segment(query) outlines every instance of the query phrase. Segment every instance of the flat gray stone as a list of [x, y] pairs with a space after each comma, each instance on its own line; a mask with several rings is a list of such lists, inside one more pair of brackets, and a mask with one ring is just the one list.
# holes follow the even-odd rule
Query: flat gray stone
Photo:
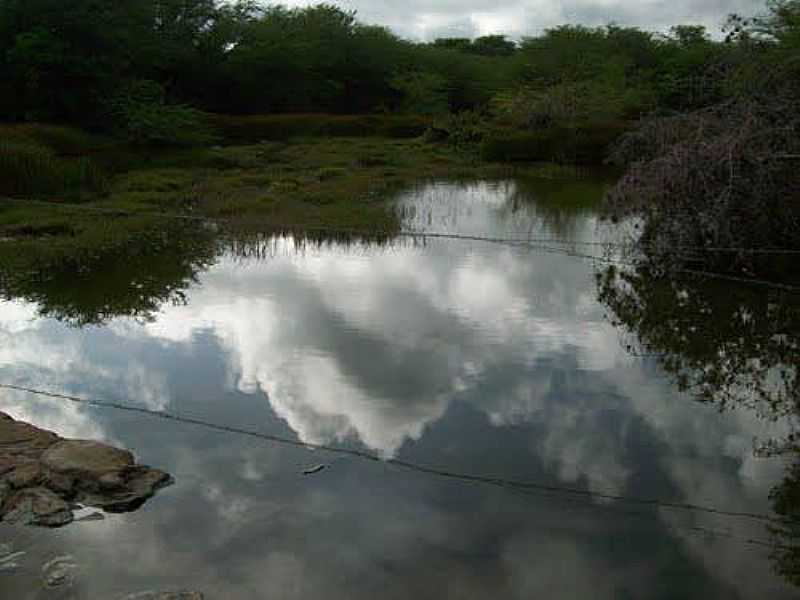
[[49, 489], [42, 487], [33, 487], [17, 491], [4, 503], [3, 507], [5, 514], [4, 519], [12, 522], [49, 527], [59, 527], [70, 523], [74, 518], [69, 504]]
[[134, 461], [133, 455], [128, 451], [115, 448], [98, 442], [79, 440], [62, 440], [52, 445], [42, 454], [41, 461], [44, 466], [55, 473], [66, 473], [86, 476], [98, 479], [111, 475], [133, 465]]
[[15, 420], [0, 411], [0, 520], [11, 520], [39, 526], [56, 527], [68, 524], [74, 520], [73, 507], [78, 504], [102, 509], [108, 512], [128, 512], [136, 509], [155, 494], [157, 490], [172, 482], [171, 476], [165, 472], [136, 464], [133, 455], [128, 451], [95, 441], [62, 439], [55, 434]]

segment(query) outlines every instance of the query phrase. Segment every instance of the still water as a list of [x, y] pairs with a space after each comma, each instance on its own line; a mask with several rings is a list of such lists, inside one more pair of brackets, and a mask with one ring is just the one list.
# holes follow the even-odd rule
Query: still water
[[[597, 181], [543, 181], [428, 185], [408, 191], [397, 200], [409, 230], [538, 241], [534, 246], [465, 239], [403, 238], [388, 244], [300, 243], [290, 238], [254, 238], [215, 246], [210, 258], [180, 269], [166, 294], [149, 291], [162, 263], [185, 260], [165, 252], [152, 261], [118, 260], [116, 269], [141, 269], [133, 277], [63, 280], [60, 287], [94, 286], [72, 296], [48, 280], [0, 303], [0, 381], [148, 409], [155, 414], [124, 412], [0, 389], [0, 411], [68, 437], [97, 439], [134, 451], [139, 461], [171, 473], [176, 481], [138, 511], [48, 530], [0, 524], [0, 541], [18, 566], [0, 571], [0, 598], [112, 599], [143, 590], [197, 589], [209, 599], [606, 598], [789, 598], [797, 592], [777, 571], [766, 523], [740, 513], [772, 514], [770, 492], [784, 479], [787, 458], [757, 458], [753, 443], [781, 436], [784, 423], [767, 420], [755, 410], [698, 403], [690, 392], [682, 392], [655, 355], [629, 351], [631, 333], [619, 329], [598, 297], [597, 264], [575, 254], [602, 254], [600, 243], [618, 234], [599, 221], [594, 208], [603, 188]], [[75, 566], [69, 582], [50, 590], [42, 585], [42, 565], [65, 554]], [[134, 297], [135, 311], [110, 300], [98, 308], [96, 297]], [[235, 430], [257, 432], [303, 445], [243, 435]], [[158, 418], [163, 410], [193, 423]], [[355, 454], [331, 453], [317, 446], [354, 450]], [[204, 427], [197, 421], [230, 427], [229, 432]]]

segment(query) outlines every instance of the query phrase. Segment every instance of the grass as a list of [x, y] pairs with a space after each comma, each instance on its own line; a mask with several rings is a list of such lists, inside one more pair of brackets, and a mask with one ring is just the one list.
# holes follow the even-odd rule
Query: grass
[[22, 125], [0, 125], [0, 194], [11, 196], [26, 196], [37, 197], [54, 194], [73, 200], [82, 198], [87, 194], [98, 194], [105, 190], [107, 179], [103, 170], [89, 155], [91, 151], [102, 146], [101, 139], [72, 128], [48, 125], [26, 124]]
[[[398, 229], [400, 224], [390, 202], [394, 192], [409, 184], [427, 179], [500, 175], [509, 169], [500, 165], [477, 164], [443, 147], [432, 146], [417, 139], [397, 139], [364, 137], [302, 138], [290, 141], [187, 149], [160, 150], [155, 156], [144, 149], [122, 148], [107, 152], [103, 159], [111, 176], [105, 191], [82, 203], [85, 208], [113, 209], [132, 214], [172, 213], [226, 219], [241, 227], [267, 225], [271, 228], [290, 230], [325, 227], [388, 234]], [[0, 237], [19, 236], [21, 231], [39, 231], [43, 222], [70, 223], [72, 218], [64, 213], [44, 214], [52, 211], [37, 205], [17, 206], [16, 210], [0, 212]], [[61, 200], [61, 196], [54, 192], [46, 199]], [[119, 164], [126, 164], [128, 169], [120, 170]]]
[[[321, 226], [390, 232], [400, 226], [388, 202], [393, 191], [420, 179], [451, 176], [460, 171], [465, 175], [476, 168], [453, 154], [415, 140], [368, 138], [306, 138], [287, 143], [270, 143], [210, 148], [201, 155], [193, 150], [191, 160], [193, 167], [146, 168], [133, 170], [116, 178], [108, 198], [98, 204], [135, 210], [147, 208], [171, 211], [189, 211], [193, 214], [245, 221], [267, 221], [274, 227]], [[167, 163], [180, 164], [180, 156], [173, 155]]]
[[[335, 130], [340, 134], [238, 143], [243, 134], [229, 135], [225, 145], [189, 148], [151, 148], [127, 145], [62, 127], [36, 125], [0, 126], [0, 180], [0, 195], [43, 199], [56, 202], [80, 200], [84, 209], [102, 209], [130, 215], [113, 234], [118, 241], [127, 238], [126, 230], [138, 228], [130, 216], [151, 220], [163, 213], [224, 219], [239, 230], [311, 231], [323, 228], [362, 232], [366, 235], [390, 235], [402, 225], [391, 201], [396, 191], [424, 180], [498, 178], [531, 168], [473, 158], [443, 145], [427, 143], [420, 137], [376, 137], [372, 132], [413, 125], [414, 119], [402, 117], [330, 117], [325, 124], [319, 114], [303, 125], [308, 130]], [[68, 211], [35, 204], [3, 207], [0, 199], [0, 239], [21, 238], [83, 248], [96, 243], [110, 243], [106, 233], [92, 233], [98, 227], [108, 231], [110, 218], [98, 219], [78, 210]], [[250, 137], [260, 137], [260, 127], [298, 127], [304, 117], [295, 115], [274, 117], [216, 117], [249, 132]], [[357, 129], [359, 136], [342, 135]], [[3, 154], [3, 144], [14, 151]]]
[[65, 159], [56, 155], [51, 149], [33, 142], [2, 140], [0, 144], [0, 194], [12, 196], [41, 196], [49, 194], [57, 194], [73, 199], [78, 199], [86, 193], [98, 193], [104, 191], [107, 181], [105, 174], [90, 158], [84, 157]]

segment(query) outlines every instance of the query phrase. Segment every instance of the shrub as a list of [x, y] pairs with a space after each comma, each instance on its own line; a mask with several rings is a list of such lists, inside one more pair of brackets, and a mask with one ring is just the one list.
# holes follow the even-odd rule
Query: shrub
[[481, 114], [475, 111], [464, 111], [454, 114], [448, 114], [436, 119], [426, 133], [425, 137], [428, 142], [444, 142], [460, 150], [466, 150], [478, 148], [488, 135], [488, 124]]
[[529, 132], [506, 129], [494, 134], [482, 143], [481, 152], [483, 159], [502, 162], [523, 162], [546, 161], [574, 164], [600, 164], [604, 161], [608, 147], [626, 131], [628, 125], [618, 122], [589, 123], [579, 128], [569, 128], [561, 126], [552, 126]]
[[493, 111], [498, 118], [509, 125], [530, 130], [556, 125], [575, 128], [589, 124], [616, 121], [632, 116], [636, 116], [652, 106], [652, 100], [645, 91], [612, 82], [599, 81], [568, 81], [542, 88], [524, 87], [509, 93], [499, 94], [493, 101]]
[[432, 115], [446, 113], [448, 108], [447, 82], [444, 77], [434, 73], [417, 71], [395, 75], [390, 82], [391, 87], [403, 96], [401, 110], [408, 113]]
[[116, 129], [127, 139], [135, 144], [157, 145], [192, 146], [212, 143], [215, 138], [207, 120], [202, 112], [185, 105], [167, 104], [163, 89], [158, 83], [144, 80], [132, 82], [122, 88], [110, 101], [111, 115]]
[[[628, 171], [606, 198], [610, 215], [617, 218], [633, 215], [645, 218], [644, 240], [650, 258], [663, 267], [700, 258], [710, 268], [770, 272], [777, 266], [773, 256], [748, 254], [748, 249], [800, 248], [800, 180], [797, 167], [800, 154], [800, 121], [796, 96], [775, 92], [771, 98], [743, 99], [687, 114], [645, 121], [639, 130], [622, 138], [613, 155], [619, 162], [630, 164]], [[741, 252], [690, 254], [675, 249], [688, 247], [697, 249], [717, 247], [738, 248]]]

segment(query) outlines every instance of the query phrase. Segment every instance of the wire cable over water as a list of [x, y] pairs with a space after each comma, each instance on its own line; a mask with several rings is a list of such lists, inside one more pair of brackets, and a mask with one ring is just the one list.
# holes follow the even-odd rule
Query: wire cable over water
[[212, 430], [251, 437], [279, 444], [322, 451], [335, 454], [346, 455], [365, 460], [391, 465], [412, 471], [465, 482], [477, 483], [518, 490], [529, 490], [589, 499], [610, 500], [643, 506], [698, 512], [721, 516], [747, 519], [769, 523], [781, 523], [780, 519], [769, 514], [726, 510], [718, 508], [688, 503], [666, 501], [654, 498], [643, 498], [533, 482], [513, 480], [499, 477], [478, 475], [426, 466], [398, 459], [384, 459], [377, 455], [364, 451], [310, 443], [233, 426], [217, 424], [194, 418], [182, 416], [164, 411], [156, 411], [127, 404], [91, 399], [11, 384], [0, 383], [0, 388], [15, 391], [97, 407], [109, 408], [122, 411], [141, 414], [151, 417], [205, 428]]
[[[500, 243], [540, 244], [560, 244], [568, 247], [579, 246], [630, 248], [636, 246], [637, 242], [626, 242], [566, 240], [562, 238], [523, 236], [508, 234], [491, 236], [482, 234], [462, 234], [446, 232], [431, 232], [410, 230], [392, 231], [370, 230], [354, 228], [323, 226], [311, 223], [278, 224], [270, 223], [264, 219], [257, 219], [257, 224], [276, 230], [297, 228], [325, 233], [363, 235], [397, 235], [403, 237], [437, 238]], [[183, 214], [160, 211], [133, 211], [110, 207], [87, 206], [48, 201], [0, 197], [0, 202], [39, 206], [114, 216], [141, 216], [175, 220], [203, 222], [215, 224], [236, 223], [236, 219]], [[789, 255], [800, 255], [800, 249], [792, 248], [761, 248], [727, 247], [680, 245], [675, 249], [708, 252]]]
[[[258, 221], [259, 225], [275, 232], [298, 230], [318, 234], [409, 238], [417, 240], [437, 239], [459, 241], [469, 241], [496, 244], [554, 254], [560, 254], [592, 262], [625, 266], [635, 266], [635, 262], [618, 257], [600, 256], [572, 250], [578, 246], [604, 247], [610, 250], [633, 249], [634, 243], [604, 242], [587, 242], [548, 238], [524, 237], [503, 237], [475, 234], [464, 234], [443, 232], [402, 230], [398, 231], [371, 231], [349, 228], [322, 226], [315, 224], [274, 224]], [[217, 225], [237, 222], [229, 219], [151, 211], [134, 212], [113, 208], [79, 206], [46, 201], [12, 199], [3, 197], [0, 202], [31, 204], [121, 217], [128, 216], [142, 216], [170, 220], [190, 221]], [[800, 286], [766, 280], [688, 268], [680, 268], [673, 271], [680, 274], [771, 288], [787, 292], [800, 293]], [[738, 248], [713, 247], [708, 248], [688, 246], [674, 248], [676, 250], [774, 255], [800, 255], [800, 249]]]

